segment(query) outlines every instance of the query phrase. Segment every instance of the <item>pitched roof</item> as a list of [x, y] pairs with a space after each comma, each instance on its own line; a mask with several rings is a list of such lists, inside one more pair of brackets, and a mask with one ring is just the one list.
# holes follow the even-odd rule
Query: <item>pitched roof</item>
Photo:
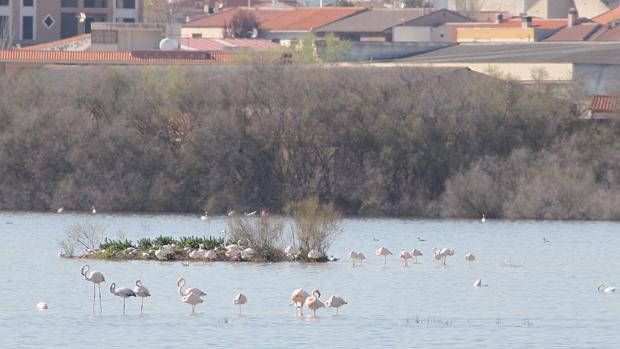
[[259, 25], [269, 20], [282, 15], [293, 9], [265, 9], [243, 8], [234, 8], [225, 10], [212, 15], [205, 16], [186, 23], [182, 27], [199, 27], [197, 28], [209, 27], [224, 28], [229, 21], [237, 14], [241, 11], [247, 11], [253, 13]]
[[617, 25], [610, 28], [606, 26], [602, 26], [597, 32], [593, 34], [590, 40], [598, 42], [620, 42], [620, 26]]
[[596, 33], [601, 27], [601, 25], [596, 23], [583, 23], [570, 27], [566, 27], [561, 29], [543, 41], [550, 42], [567, 42], [586, 41], [590, 39], [594, 33]]
[[249, 49], [257, 51], [263, 51], [265, 50], [283, 48], [279, 45], [268, 40], [260, 39], [220, 39], [198, 38], [186, 38], [181, 38], [181, 44], [190, 50], [203, 51], [221, 51], [239, 49]]
[[310, 31], [316, 28], [367, 10], [360, 7], [335, 7], [333, 8], [299, 8], [289, 11], [281, 16], [276, 17], [265, 22], [261, 25], [261, 29], [271, 31]]
[[229, 61], [233, 54], [219, 52], [175, 51], [62, 51], [17, 50], [0, 50], [0, 62], [43, 64], [172, 64], [176, 63], [193, 64], [200, 64]]
[[494, 44], [488, 43], [460, 44], [403, 59], [407, 62], [430, 63], [572, 63], [595, 64], [609, 64], [620, 65], [620, 44], [584, 42], [566, 43], [544, 42], [537, 42], [533, 43], [510, 43]]
[[605, 25], [611, 22], [613, 22], [617, 20], [620, 20], [620, 7], [616, 8], [608, 11], [591, 19], [594, 22]]
[[315, 30], [317, 32], [363, 32], [367, 33], [376, 32], [383, 32], [388, 29], [415, 19], [429, 13], [429, 9], [402, 9], [398, 10], [382, 9], [375, 9], [363, 12], [320, 27]]
[[592, 112], [605, 113], [609, 113], [616, 112], [620, 110], [620, 97], [615, 96], [601, 95], [595, 95], [591, 97], [590, 110], [591, 108]]
[[57, 49], [75, 44], [76, 45], [83, 41], [90, 41], [91, 34], [82, 34], [75, 36], [50, 42], [34, 45], [33, 45], [22, 48], [22, 50], [52, 50]]

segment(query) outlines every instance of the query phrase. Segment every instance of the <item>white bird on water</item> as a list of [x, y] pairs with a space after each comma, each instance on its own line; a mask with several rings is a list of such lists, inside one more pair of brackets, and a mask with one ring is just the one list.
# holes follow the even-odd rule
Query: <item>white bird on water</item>
[[321, 309], [319, 308], [325, 307], [325, 304], [319, 300], [321, 295], [320, 291], [318, 289], [314, 289], [312, 292], [312, 296], [308, 297], [305, 301], [305, 305], [309, 308], [308, 309], [313, 311], [313, 316], [317, 317], [316, 316], [316, 310]]
[[115, 295], [120, 297], [123, 298], [123, 315], [125, 315], [125, 307], [126, 299], [130, 297], [136, 297], [136, 293], [130, 289], [126, 287], [124, 287], [116, 288], [116, 285], [113, 281], [110, 286], [110, 292]]
[[202, 297], [208, 294], [197, 288], [189, 288], [184, 291], [183, 292], [183, 288], [185, 284], [185, 280], [183, 277], [179, 277], [178, 282], [177, 280], [178, 291], [181, 297], [182, 297], [182, 301], [188, 304], [192, 305], [192, 313], [196, 312], [195, 311], [195, 306], [199, 304], [203, 303]]
[[599, 283], [597, 289], [599, 292], [608, 293], [614, 293], [616, 292], [616, 288], [614, 287], [606, 287], [603, 283]]
[[471, 263], [475, 261], [476, 259], [476, 258], [473, 254], [469, 253], [465, 255], [464, 258], [469, 264], [471, 267]]
[[305, 301], [309, 296], [310, 295], [301, 288], [294, 290], [291, 296], [291, 304], [295, 306], [296, 310], [296, 316], [297, 314], [297, 310], [301, 311], [300, 312], [300, 315], [303, 316], [303, 309], [305, 302]]
[[48, 308], [48, 307], [47, 303], [42, 302], [38, 302], [40, 303], [37, 303], [36, 308], [38, 311], [47, 310]]
[[135, 296], [141, 297], [142, 301], [141, 302], [141, 314], [143, 310], [143, 306], [144, 298], [149, 297], [151, 296], [150, 291], [142, 284], [141, 280], [136, 280], [135, 285], [133, 292], [137, 295]]
[[200, 219], [202, 220], [206, 220], [208, 217], [208, 213], [205, 209], [204, 214], [205, 215], [201, 215]]
[[93, 283], [93, 313], [95, 310], [95, 296], [96, 292], [95, 289], [95, 285], [99, 285], [99, 294], [100, 312], [102, 312], [101, 299], [101, 291], [100, 284], [105, 281], [104, 275], [100, 272], [96, 271], [92, 271], [89, 273], [90, 265], [83, 265], [80, 270], [83, 277], [84, 275], [85, 280], [89, 281]]
[[254, 212], [245, 213], [245, 216], [251, 217], [249, 216], [255, 216], [257, 212], [258, 211], [252, 211]]
[[332, 296], [328, 298], [329, 299], [325, 302], [325, 306], [328, 307], [336, 308], [336, 314], [338, 314], [339, 307], [348, 304], [342, 297], [336, 296]]
[[384, 247], [380, 247], [376, 252], [376, 255], [379, 256], [384, 256], [384, 266], [386, 265], [387, 261], [387, 257], [388, 255], [392, 255], [392, 252], [388, 250], [388, 249]]
[[482, 279], [479, 279], [475, 281], [473, 285], [475, 287], [486, 287], [489, 285], [483, 284], [482, 283]]
[[485, 214], [482, 214], [481, 223], [485, 223], [486, 221]]
[[239, 293], [234, 297], [233, 302], [233, 303], [239, 305], [239, 313], [241, 316], [241, 305], [246, 304], [247, 302], [247, 297], [241, 293]]
[[64, 207], [60, 207], [57, 211], [57, 213], [62, 213], [64, 211]]
[[96, 209], [93, 205], [91, 208], [92, 212], [92, 214], [96, 214]]

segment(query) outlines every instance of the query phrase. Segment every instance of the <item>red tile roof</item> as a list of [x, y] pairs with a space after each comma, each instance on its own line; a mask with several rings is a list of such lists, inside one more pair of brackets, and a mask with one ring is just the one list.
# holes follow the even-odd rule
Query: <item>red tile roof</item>
[[186, 51], [122, 51], [118, 52], [102, 51], [49, 51], [27, 50], [0, 50], [0, 62], [46, 64], [155, 64], [173, 64], [177, 63], [190, 64], [199, 64], [229, 61], [232, 57], [232, 53], [212, 52]]
[[600, 28], [601, 30], [601, 25], [596, 23], [583, 23], [571, 27], [567, 27], [563, 28], [548, 38], [543, 41], [550, 42], [565, 42], [588, 41]]
[[590, 107], [593, 112], [603, 113], [607, 113], [616, 112], [620, 109], [620, 97], [604, 95], [594, 95], [591, 99], [591, 107]]
[[264, 9], [242, 8], [237, 8], [233, 9], [228, 9], [215, 14], [202, 17], [189, 22], [182, 26], [187, 27], [201, 28], [208, 27], [225, 28], [227, 24], [235, 15], [241, 11], [248, 11], [254, 14], [259, 25], [267, 21], [282, 15], [292, 10], [293, 9]]
[[365, 8], [357, 7], [350, 7], [340, 8], [337, 7], [333, 8], [299, 8], [289, 11], [285, 14], [264, 22], [261, 26], [262, 30], [275, 31], [310, 31], [316, 28], [350, 16], [366, 10]]
[[596, 33], [592, 35], [590, 41], [603, 42], [620, 42], [620, 25], [617, 25], [610, 28], [606, 26], [601, 27]]
[[198, 38], [190, 38], [186, 37], [181, 39], [181, 44], [192, 50], [203, 51], [223, 51], [229, 49], [249, 49], [257, 51], [263, 51], [273, 49], [279, 49], [283, 47], [268, 40], [260, 39], [220, 39]]
[[611, 22], [618, 20], [620, 20], [620, 7], [616, 8], [608, 11], [602, 14], [592, 18], [592, 21], [601, 24], [605, 25]]

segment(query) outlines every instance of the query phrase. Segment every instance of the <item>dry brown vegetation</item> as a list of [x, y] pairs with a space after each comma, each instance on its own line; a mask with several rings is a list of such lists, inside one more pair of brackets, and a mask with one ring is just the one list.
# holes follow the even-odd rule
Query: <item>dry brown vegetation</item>
[[0, 195], [0, 209], [48, 210], [58, 208], [85, 210], [94, 205], [100, 210], [133, 211], [220, 212], [261, 208], [280, 213], [286, 203], [314, 196], [349, 215], [477, 217], [483, 212], [492, 217], [568, 219], [620, 219], [620, 127], [617, 123], [579, 120], [574, 105], [547, 89], [525, 88], [463, 70], [423, 69], [333, 68], [270, 64], [257, 61], [244, 67], [178, 68], [49, 68], [0, 77]]

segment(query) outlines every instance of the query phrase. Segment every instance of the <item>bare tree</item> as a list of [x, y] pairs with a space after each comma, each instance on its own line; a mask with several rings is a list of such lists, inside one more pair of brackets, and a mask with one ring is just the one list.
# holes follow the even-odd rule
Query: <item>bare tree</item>
[[7, 49], [11, 47], [13, 43], [13, 36], [12, 38], [8, 17], [2, 16], [0, 16], [0, 49]]
[[254, 14], [248, 11], [240, 11], [235, 14], [227, 24], [227, 31], [232, 37], [237, 38], [249, 38], [253, 36], [258, 28], [258, 23], [256, 18]]

